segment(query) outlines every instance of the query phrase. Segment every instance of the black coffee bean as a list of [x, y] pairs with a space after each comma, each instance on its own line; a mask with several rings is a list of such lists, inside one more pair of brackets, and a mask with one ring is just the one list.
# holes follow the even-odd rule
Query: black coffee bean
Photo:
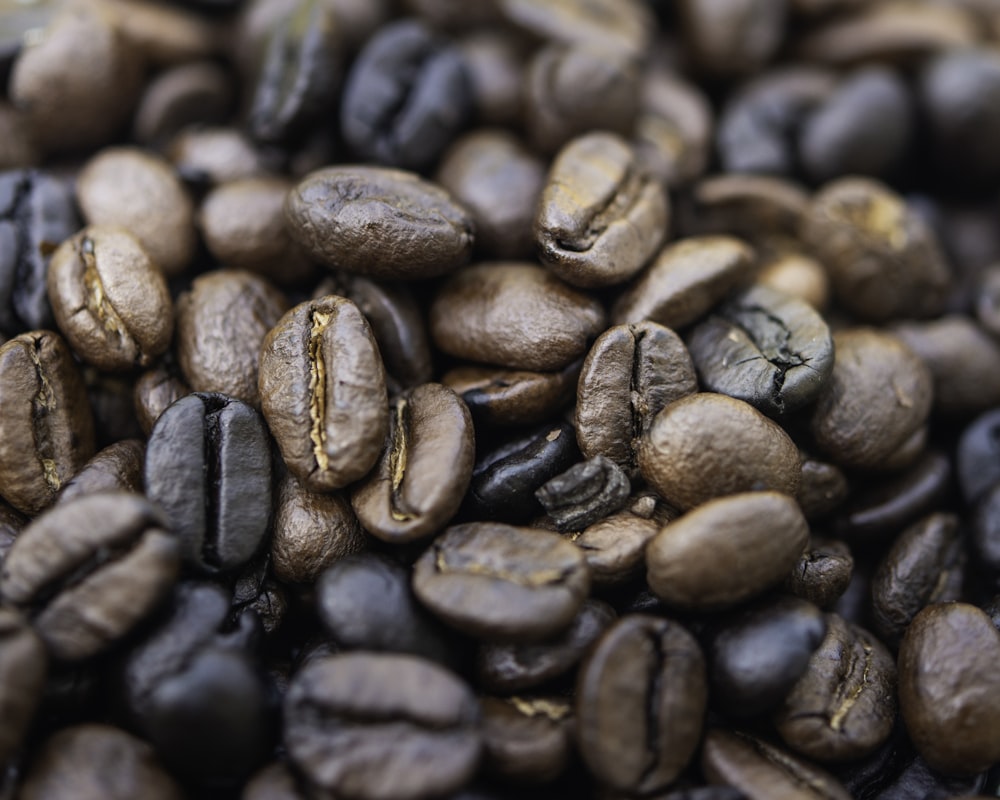
[[782, 585], [783, 590], [809, 601], [825, 611], [831, 609], [848, 588], [854, 568], [854, 562], [850, 549], [846, 543], [833, 539], [821, 539], [813, 538], [807, 548]]
[[850, 491], [847, 479], [843, 472], [835, 465], [809, 457], [803, 453], [801, 483], [796, 497], [805, 516], [811, 520], [824, 517], [838, 508], [847, 498]]
[[1000, 409], [982, 414], [966, 427], [960, 438], [956, 454], [956, 467], [958, 483], [966, 502], [972, 504], [985, 495], [987, 491], [1000, 482]]
[[580, 530], [621, 509], [627, 502], [631, 489], [628, 477], [618, 465], [603, 456], [598, 456], [575, 465], [565, 472], [549, 480], [534, 493], [560, 531]]
[[6, 765], [14, 756], [30, 726], [45, 685], [47, 669], [47, 655], [42, 641], [23, 617], [12, 609], [0, 606], [0, 708], [3, 712], [3, 723], [0, 727], [0, 764]]
[[978, 559], [978, 565], [993, 573], [1000, 572], [1000, 484], [996, 484], [976, 504], [972, 523], [971, 542]]
[[288, 613], [291, 602], [288, 589], [272, 576], [270, 554], [265, 551], [259, 554], [243, 567], [236, 577], [233, 587], [232, 614], [236, 624], [254, 629], [262, 628], [265, 635], [271, 636], [280, 629]]

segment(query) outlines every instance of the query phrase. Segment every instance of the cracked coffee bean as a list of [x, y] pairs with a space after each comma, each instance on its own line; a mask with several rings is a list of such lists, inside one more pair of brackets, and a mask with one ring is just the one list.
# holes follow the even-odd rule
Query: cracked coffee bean
[[551, 479], [536, 491], [535, 495], [560, 531], [580, 530], [621, 509], [627, 501], [632, 488], [625, 472], [613, 462], [602, 456], [597, 456], [589, 460], [575, 465], [565, 472]]
[[847, 590], [854, 568], [854, 561], [848, 544], [835, 539], [822, 539], [814, 537], [782, 585], [782, 589], [808, 601], [825, 610], [830, 610]]

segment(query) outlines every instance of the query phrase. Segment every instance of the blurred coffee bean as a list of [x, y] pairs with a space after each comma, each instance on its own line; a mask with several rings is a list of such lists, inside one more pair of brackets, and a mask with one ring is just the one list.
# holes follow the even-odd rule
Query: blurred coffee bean
[[829, 302], [830, 290], [828, 273], [817, 260], [803, 253], [793, 251], [769, 257], [765, 255], [762, 259], [762, 265], [757, 277], [757, 283], [800, 299], [808, 303], [819, 312], [825, 310]]
[[539, 5], [531, 0], [498, 0], [501, 13], [508, 22], [542, 39], [568, 43], [594, 43], [617, 48], [636, 56], [643, 56], [649, 47], [655, 26], [651, 12], [645, 4], [636, 0], [563, 0]]
[[628, 477], [618, 465], [603, 456], [595, 457], [575, 465], [565, 472], [550, 479], [536, 491], [535, 495], [559, 531], [580, 530], [621, 509], [628, 500], [631, 488]]
[[821, 539], [813, 538], [782, 585], [782, 589], [808, 601], [825, 610], [830, 610], [847, 589], [853, 572], [854, 562], [850, 549], [845, 543], [834, 539]]
[[996, 484], [986, 492], [975, 507], [972, 523], [971, 540], [972, 550], [977, 558], [976, 566], [992, 574], [1000, 573], [1000, 484]]
[[26, 525], [28, 521], [24, 516], [5, 503], [0, 502], [0, 566], [20, 532]]
[[682, 0], [679, 9], [685, 43], [691, 51], [693, 59], [701, 70], [718, 76], [731, 77], [749, 74], [759, 69], [776, 54], [784, 38], [787, 3], [783, 0], [724, 0], [720, 2], [708, 3], [697, 0]]
[[801, 481], [796, 499], [807, 519], [821, 518], [838, 508], [849, 496], [849, 487], [844, 473], [837, 466], [810, 457], [807, 453], [802, 453]]
[[457, 43], [465, 63], [471, 89], [476, 120], [481, 124], [491, 126], [516, 124], [520, 117], [522, 84], [528, 43], [503, 31], [487, 27], [473, 30]]
[[726, 235], [739, 236], [764, 248], [763, 256], [767, 255], [767, 248], [775, 241], [787, 241], [796, 237], [809, 209], [810, 196], [797, 184], [787, 179], [766, 175], [724, 173], [703, 178], [693, 185], [679, 210], [678, 225], [683, 235]]
[[167, 360], [141, 374], [135, 381], [133, 400], [137, 419], [144, 434], [148, 436], [158, 418], [167, 407], [192, 391], [179, 374], [179, 370], [171, 359]]
[[223, 124], [227, 119], [234, 104], [234, 87], [229, 72], [212, 61], [192, 61], [165, 70], [147, 83], [133, 117], [133, 135], [140, 144], [162, 146], [186, 126], [193, 124]]
[[78, 496], [106, 491], [122, 491], [141, 494], [143, 487], [143, 469], [145, 442], [139, 439], [129, 439], [116, 442], [98, 452], [63, 486], [58, 495], [57, 502], [64, 503]]
[[7, 765], [19, 748], [29, 728], [43, 691], [47, 672], [47, 656], [43, 642], [36, 634], [28, 622], [12, 609], [0, 606], [0, 709], [4, 722], [0, 729], [0, 765]]
[[174, 165], [179, 176], [188, 184], [212, 186], [250, 177], [259, 176], [265, 171], [265, 159], [245, 134], [234, 128], [210, 126], [205, 128], [192, 126], [186, 128], [173, 137], [165, 149], [167, 156]]
[[518, 785], [530, 785], [547, 783], [561, 774], [568, 766], [572, 750], [571, 733], [573, 729], [572, 706], [565, 698], [540, 696], [515, 697], [506, 698], [485, 697], [480, 700], [484, 749], [483, 758], [483, 771], [502, 780]]
[[568, 534], [569, 538], [582, 550], [591, 573], [592, 581], [595, 585], [606, 586], [621, 584], [637, 576], [644, 564], [646, 547], [650, 540], [658, 534], [662, 526], [656, 519], [645, 518], [630, 509], [606, 517], [581, 530]]
[[996, 409], [979, 416], [965, 428], [959, 441], [956, 453], [956, 464], [958, 484], [967, 503], [973, 503], [992, 487], [1000, 482], [1000, 409]]

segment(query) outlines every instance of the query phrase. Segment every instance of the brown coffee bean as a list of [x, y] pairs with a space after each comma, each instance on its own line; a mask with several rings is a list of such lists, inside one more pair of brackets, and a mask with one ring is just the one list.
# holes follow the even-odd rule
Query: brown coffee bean
[[297, 779], [288, 765], [282, 762], [274, 762], [256, 772], [244, 786], [241, 796], [241, 800], [304, 800], [304, 796], [299, 788]]
[[38, 165], [43, 161], [43, 156], [31, 132], [28, 119], [22, 113], [6, 102], [0, 100], [0, 170], [19, 169]]
[[265, 338], [260, 355], [259, 389], [262, 411], [290, 472], [310, 491], [328, 491], [346, 486], [364, 476], [378, 461], [389, 427], [385, 373], [371, 329], [356, 305], [345, 298], [332, 295], [303, 303], [287, 312]]
[[838, 508], [848, 496], [849, 488], [846, 477], [842, 471], [834, 465], [813, 458], [802, 452], [802, 466], [800, 486], [796, 498], [805, 516], [810, 520], [824, 516]]
[[662, 526], [660, 522], [652, 519], [646, 519], [631, 511], [627, 510], [609, 516], [592, 524], [583, 530], [568, 536], [582, 550], [591, 573], [593, 584], [605, 586], [621, 584], [634, 577], [642, 569], [647, 544], [658, 534]]
[[580, 374], [581, 360], [576, 360], [557, 372], [534, 372], [523, 370], [508, 370], [491, 367], [463, 366], [446, 372], [441, 381], [461, 397], [478, 423], [491, 426], [527, 426], [540, 424], [552, 418], [572, 401]]
[[800, 457], [797, 449], [784, 430], [748, 404], [724, 395], [697, 393], [680, 399], [660, 411], [642, 439], [638, 453], [638, 466], [643, 477], [671, 504], [683, 510], [692, 508], [715, 497], [747, 491], [772, 490], [795, 496], [801, 477]]
[[0, 606], [0, 716], [5, 722], [0, 728], [0, 764], [7, 764], [20, 746], [32, 720], [45, 684], [47, 669], [47, 657], [44, 645], [27, 622], [15, 610]]
[[215, 127], [202, 128], [198, 127], [185, 129], [175, 136], [166, 148], [166, 154], [173, 163], [179, 175], [187, 181], [200, 184], [217, 185], [260, 175], [265, 172], [265, 159], [245, 134], [235, 128]]
[[459, 358], [516, 369], [539, 370], [559, 370], [584, 354], [590, 342], [604, 327], [605, 314], [598, 301], [568, 286], [539, 266], [515, 261], [473, 265], [451, 277], [438, 292], [431, 307], [430, 322], [432, 338], [441, 350]]
[[148, 436], [160, 415], [172, 403], [190, 393], [191, 389], [177, 373], [177, 369], [172, 365], [161, 363], [160, 365], [143, 373], [136, 381], [133, 394], [133, 400], [137, 418], [143, 433]]
[[773, 57], [781, 45], [784, 38], [786, 22], [786, 3], [781, 0], [728, 0], [724, 3], [712, 4], [699, 3], [695, 0], [681, 0], [679, 7], [685, 44], [691, 51], [693, 59], [701, 70], [720, 76], [730, 77], [750, 74], [758, 70]]
[[413, 586], [418, 598], [435, 614], [448, 624], [472, 636], [499, 641], [537, 641], [557, 633], [569, 625], [585, 600], [590, 586], [589, 574], [582, 553], [577, 547], [556, 534], [495, 523], [483, 522], [451, 526], [437, 539], [415, 564]]
[[849, 547], [839, 540], [812, 538], [807, 548], [781, 586], [784, 590], [813, 603], [820, 608], [826, 610], [832, 609], [838, 600], [846, 591], [850, 582], [854, 567], [854, 561]]
[[483, 767], [487, 774], [518, 785], [547, 783], [560, 775], [567, 767], [572, 749], [571, 732], [573, 728], [572, 707], [567, 700], [557, 697], [527, 697], [516, 696], [508, 698], [481, 698], [484, 757]]
[[[713, 609], [732, 606], [760, 593], [784, 579], [808, 546], [808, 525], [794, 500], [777, 492], [759, 491], [725, 497], [710, 501], [665, 526], [647, 547], [647, 579], [653, 592], [668, 604], [684, 608]], [[739, 572], [732, 571], [731, 564], [739, 562]]]
[[828, 273], [817, 260], [797, 251], [792, 250], [771, 255], [764, 254], [761, 259], [761, 266], [757, 276], [757, 283], [798, 298], [808, 303], [818, 311], [823, 311], [829, 303], [830, 291], [830, 283]]
[[984, 771], [1000, 759], [1000, 673], [996, 668], [1000, 658], [1000, 633], [980, 609], [963, 602], [928, 606], [914, 618], [901, 642], [898, 659], [900, 708], [907, 732], [920, 753], [931, 767], [947, 774], [966, 775]]
[[475, 29], [457, 43], [464, 59], [472, 92], [477, 120], [483, 125], [512, 126], [518, 123], [520, 116], [522, 88], [527, 47], [525, 42], [505, 31], [485, 28]]
[[192, 9], [165, 5], [147, 0], [103, 0], [103, 5], [115, 15], [115, 22], [121, 33], [143, 55], [150, 65], [165, 67], [217, 56], [222, 44], [217, 26], [209, 19]]
[[60, 488], [79, 470], [95, 451], [93, 418], [82, 377], [67, 346], [59, 335], [48, 331], [34, 331], [15, 337], [0, 347], [0, 494], [17, 509], [31, 515], [36, 514], [52, 502]]
[[63, 486], [57, 497], [57, 503], [64, 503], [82, 495], [110, 491], [120, 491], [141, 494], [143, 490], [143, 468], [145, 443], [138, 439], [129, 439], [116, 442], [103, 449], [93, 456], [70, 481]]
[[676, 779], [694, 754], [701, 736], [708, 691], [704, 657], [696, 639], [675, 621], [641, 615], [625, 616], [606, 632], [581, 668], [576, 687], [577, 737], [581, 755], [590, 772], [604, 784], [636, 795], [661, 791]]
[[148, 82], [133, 116], [133, 134], [136, 141], [146, 145], [162, 145], [178, 132], [190, 124], [222, 124], [227, 120], [234, 104], [235, 94], [232, 79], [222, 67], [212, 61], [192, 61], [165, 70]]
[[637, 56], [643, 55], [648, 49], [656, 26], [648, 7], [637, 0], [559, 0], [540, 5], [530, 0], [499, 0], [499, 7], [505, 19], [513, 25], [543, 39], [568, 43], [593, 42], [620, 49]]
[[103, 370], [124, 370], [147, 366], [168, 348], [173, 331], [173, 306], [163, 274], [136, 239], [122, 228], [91, 225], [63, 243], [52, 256], [47, 276], [48, 293], [56, 322], [74, 351], [84, 360]]

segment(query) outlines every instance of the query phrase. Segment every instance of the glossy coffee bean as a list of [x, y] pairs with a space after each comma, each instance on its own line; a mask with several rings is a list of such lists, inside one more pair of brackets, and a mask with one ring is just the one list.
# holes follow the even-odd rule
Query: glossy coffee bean
[[17, 752], [30, 725], [44, 688], [47, 670], [47, 656], [44, 645], [27, 621], [17, 611], [0, 606], [0, 709], [5, 723], [0, 728], [0, 764], [6, 765]]
[[[778, 492], [759, 492], [736, 494], [710, 501], [667, 525], [647, 547], [647, 578], [652, 591], [670, 605], [683, 608], [712, 609], [730, 607], [758, 594], [780, 582], [797, 562], [808, 543], [808, 526], [794, 500]], [[729, 569], [732, 559], [739, 559], [741, 569], [735, 574]]]
[[446, 623], [474, 637], [502, 641], [540, 641], [569, 627], [586, 597], [590, 586], [589, 574], [582, 553], [577, 547], [556, 534], [497, 523], [483, 522], [452, 526], [436, 539], [414, 566], [413, 588], [421, 602]]
[[566, 699], [559, 697], [533, 696], [525, 697], [516, 696], [508, 698], [485, 697], [480, 700], [484, 749], [483, 758], [483, 770], [505, 782], [521, 785], [545, 784], [559, 776], [568, 766], [572, 750], [571, 735], [573, 729], [572, 706]]
[[0, 594], [9, 602], [29, 610], [34, 627], [52, 655], [61, 660], [81, 660], [97, 654], [124, 636], [158, 604], [175, 581], [180, 565], [180, 545], [175, 537], [165, 532], [166, 522], [155, 508], [141, 496], [122, 493], [103, 493], [86, 496], [57, 506], [31, 523], [20, 535], [4, 561], [0, 575]]
[[847, 544], [835, 539], [819, 539], [814, 537], [783, 583], [782, 588], [786, 591], [808, 601], [825, 610], [830, 610], [847, 590], [854, 568], [854, 560]]
[[310, 491], [326, 491], [343, 487], [365, 475], [377, 463], [389, 426], [384, 369], [370, 327], [355, 304], [347, 299], [333, 295], [303, 303], [290, 310], [268, 334], [261, 349], [259, 387], [263, 413], [289, 471]]
[[600, 456], [575, 465], [565, 472], [551, 479], [536, 491], [536, 497], [544, 507], [549, 517], [560, 531], [580, 530], [621, 509], [628, 501], [631, 488], [628, 478], [622, 469], [613, 462]]
[[379, 800], [386, 798], [410, 800], [444, 794], [460, 788], [475, 772], [481, 751], [481, 735], [477, 728], [479, 710], [472, 692], [458, 679], [440, 667], [413, 656], [359, 653], [351, 653], [318, 658], [300, 669], [293, 678], [284, 702], [284, 742], [292, 761], [314, 785], [351, 800]]
[[180, 541], [185, 560], [199, 568], [210, 572], [231, 570], [246, 563], [259, 548], [269, 527], [271, 504], [271, 449], [266, 429], [259, 414], [246, 404], [222, 394], [194, 393], [176, 402], [161, 415], [149, 437], [145, 456], [144, 479], [147, 495], [164, 511], [170, 527]]
[[701, 734], [708, 691], [704, 658], [696, 639], [676, 622], [641, 615], [625, 616], [606, 632], [581, 668], [577, 683], [576, 706], [578, 747], [589, 771], [604, 784], [631, 793], [649, 793], [662, 790], [677, 778], [694, 754]]
[[56, 502], [63, 503], [83, 495], [106, 491], [122, 491], [141, 494], [143, 487], [143, 467], [145, 448], [145, 443], [138, 439], [127, 439], [116, 442], [101, 450], [90, 459], [73, 478], [61, 488]]

